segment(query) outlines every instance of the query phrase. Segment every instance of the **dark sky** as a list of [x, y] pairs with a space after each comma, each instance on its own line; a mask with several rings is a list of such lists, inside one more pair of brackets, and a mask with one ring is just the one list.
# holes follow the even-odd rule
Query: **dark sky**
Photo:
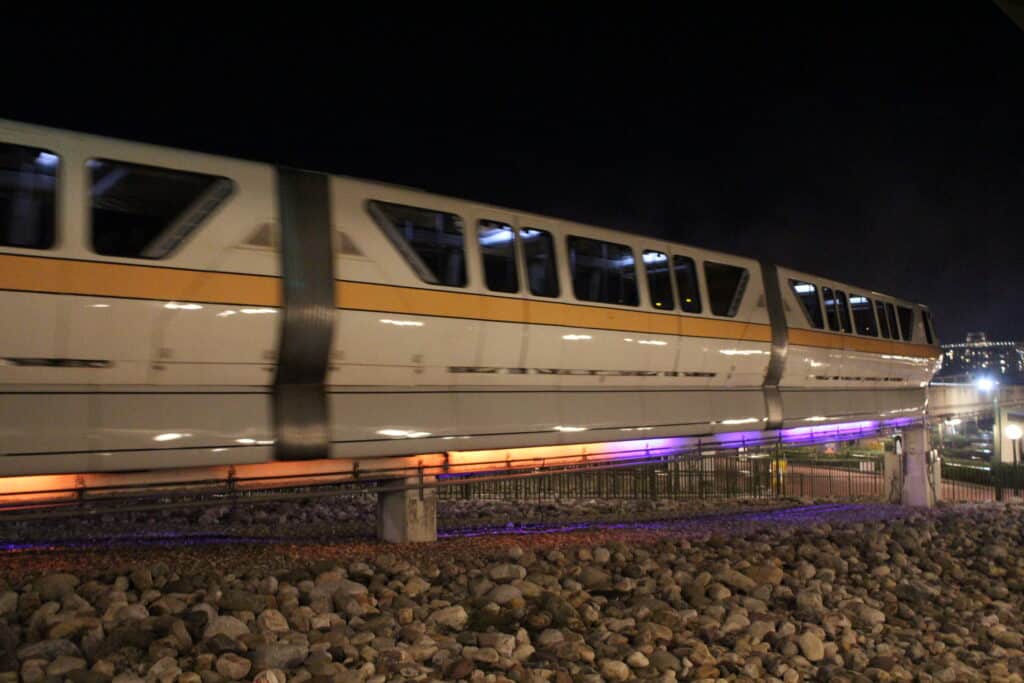
[[40, 18], [5, 18], [0, 117], [376, 179], [753, 256], [928, 303], [944, 341], [957, 341], [967, 330], [987, 330], [992, 337], [1024, 339], [1024, 34], [992, 2], [951, 2], [760, 3], [710, 3], [694, 13], [632, 15], [574, 11], [540, 15], [500, 13], [454, 18], [411, 16], [394, 3], [391, 17], [356, 16], [346, 8], [329, 14], [219, 21], [183, 8], [178, 15], [135, 17], [95, 9], [84, 15]]

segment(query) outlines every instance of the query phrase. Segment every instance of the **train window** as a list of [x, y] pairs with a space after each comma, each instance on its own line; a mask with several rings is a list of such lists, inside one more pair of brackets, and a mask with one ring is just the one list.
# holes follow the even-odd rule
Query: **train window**
[[636, 277], [636, 265], [632, 250], [628, 246], [571, 235], [568, 239], [569, 258], [575, 296], [578, 300], [634, 306], [639, 305]]
[[922, 310], [922, 316], [927, 343], [930, 345], [934, 344], [935, 338], [930, 312], [926, 310]]
[[749, 279], [749, 273], [747, 269], [732, 265], [705, 261], [704, 266], [707, 290], [712, 313], [717, 316], [734, 317], [737, 313]]
[[91, 159], [86, 163], [90, 176], [92, 245], [97, 253], [112, 256], [151, 259], [165, 258], [220, 206], [233, 191], [235, 185], [228, 178], [105, 159]]
[[839, 316], [840, 322], [845, 333], [851, 334], [853, 330], [849, 308], [846, 294], [842, 291], [836, 289], [836, 306]]
[[372, 200], [368, 204], [369, 211], [378, 224], [421, 279], [429, 284], [463, 287], [467, 282], [463, 243], [463, 220], [451, 213]]
[[530, 290], [534, 296], [553, 297], [558, 297], [560, 293], [557, 270], [554, 241], [550, 233], [546, 231], [532, 228], [523, 228], [519, 234], [522, 242]]
[[656, 308], [664, 310], [674, 310], [674, 299], [672, 290], [668, 256], [664, 253], [656, 251], [643, 251], [642, 258], [647, 277], [649, 292], [652, 305]]
[[824, 329], [824, 321], [817, 289], [814, 284], [792, 279], [788, 280], [794, 293], [802, 305], [809, 323], [816, 329]]
[[822, 287], [822, 292], [824, 299], [824, 305], [829, 331], [840, 331], [839, 319], [836, 306], [836, 300], [834, 291], [828, 287]]
[[875, 315], [871, 300], [865, 296], [857, 294], [851, 294], [849, 298], [850, 306], [852, 310], [855, 327], [858, 334], [864, 336], [878, 337], [878, 327], [876, 322]]
[[515, 251], [515, 231], [510, 225], [488, 220], [481, 220], [478, 224], [478, 241], [482, 257], [486, 283], [489, 290], [510, 293], [519, 291], [518, 276]]
[[914, 311], [910, 308], [902, 306], [897, 307], [901, 331], [902, 333], [902, 339], [905, 341], [911, 341], [913, 337], [913, 333]]
[[0, 245], [4, 246], [37, 249], [48, 249], [53, 246], [55, 237], [55, 200], [57, 173], [60, 160], [58, 156], [46, 150], [4, 143], [0, 143]]
[[689, 313], [701, 313], [702, 309], [696, 265], [692, 258], [684, 256], [673, 255], [673, 267], [682, 310]]
[[897, 319], [895, 308], [894, 304], [887, 302], [885, 303], [886, 310], [886, 316], [888, 320], [892, 339], [897, 340], [900, 338], [900, 334]]
[[880, 330], [881, 336], [886, 339], [890, 338], [890, 330], [886, 314], [884, 302], [875, 299], [875, 305], [877, 314], [877, 318]]

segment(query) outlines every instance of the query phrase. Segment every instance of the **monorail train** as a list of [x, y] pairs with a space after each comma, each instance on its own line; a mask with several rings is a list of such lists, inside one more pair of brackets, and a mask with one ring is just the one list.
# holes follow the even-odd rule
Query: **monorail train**
[[2, 121], [0, 125], [0, 475], [157, 469], [281, 459], [345, 458], [710, 434], [920, 415], [940, 353], [926, 306], [744, 257], [390, 185]]

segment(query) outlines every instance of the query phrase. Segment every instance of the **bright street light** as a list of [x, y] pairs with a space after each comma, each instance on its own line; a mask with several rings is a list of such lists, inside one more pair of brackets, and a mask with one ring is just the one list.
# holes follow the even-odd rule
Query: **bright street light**
[[976, 388], [985, 393], [990, 392], [994, 389], [997, 383], [995, 380], [987, 377], [982, 377], [975, 380], [975, 384]]

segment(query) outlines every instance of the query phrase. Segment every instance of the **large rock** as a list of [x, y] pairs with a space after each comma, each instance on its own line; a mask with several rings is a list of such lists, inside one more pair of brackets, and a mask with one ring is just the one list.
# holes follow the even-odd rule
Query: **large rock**
[[17, 655], [19, 660], [23, 661], [31, 659], [43, 659], [52, 660], [59, 656], [80, 656], [81, 652], [77, 645], [66, 639], [51, 639], [25, 645], [21, 647], [17, 650]]
[[248, 627], [241, 621], [235, 617], [222, 615], [215, 618], [209, 622], [204, 631], [203, 638], [209, 638], [219, 633], [232, 638], [237, 638], [242, 635], [249, 633]]
[[609, 590], [611, 587], [611, 575], [604, 571], [593, 566], [588, 565], [583, 568], [578, 577], [579, 582], [588, 590]]
[[506, 583], [525, 578], [527, 573], [525, 568], [517, 564], [507, 563], [503, 563], [491, 567], [488, 572], [489, 578], [497, 583]]
[[258, 613], [266, 607], [266, 597], [245, 591], [235, 590], [225, 590], [219, 603], [221, 610], [234, 611], [246, 611]]
[[230, 680], [239, 680], [245, 677], [252, 668], [253, 664], [249, 660], [232, 653], [227, 653], [218, 657], [215, 667], [217, 672]]
[[247, 656], [256, 670], [269, 669], [288, 669], [300, 666], [309, 654], [309, 647], [300, 643], [275, 642], [258, 645], [248, 652]]
[[823, 642], [816, 634], [810, 631], [804, 631], [798, 638], [798, 645], [802, 654], [808, 661], [815, 662], [822, 660], [825, 655]]
[[464, 608], [460, 605], [456, 605], [436, 610], [430, 614], [429, 620], [439, 625], [455, 631], [462, 630], [466, 625], [468, 621], [468, 614]]
[[56, 573], [44, 576], [36, 580], [35, 585], [35, 589], [44, 601], [59, 601], [67, 595], [73, 592], [80, 582], [77, 576], [67, 573]]

